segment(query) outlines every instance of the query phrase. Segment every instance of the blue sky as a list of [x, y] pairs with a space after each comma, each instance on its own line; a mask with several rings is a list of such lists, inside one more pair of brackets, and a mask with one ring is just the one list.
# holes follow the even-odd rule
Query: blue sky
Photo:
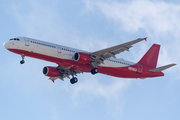
[[179, 72], [180, 56], [178, 51], [180, 51], [180, 22], [180, 2], [177, 0], [167, 0], [163, 1], [157, 0], [101, 0], [65, 0], [7, 0], [5, 1], [0, 1], [0, 23], [1, 45], [12, 37], [19, 36], [24, 36], [42, 40], [85, 50], [92, 52], [98, 50], [142, 37], [148, 37], [148, 42], [144, 41], [133, 46], [129, 52], [125, 52], [116, 56], [136, 63], [145, 53], [149, 49], [153, 43], [161, 44], [161, 49], [158, 62], [158, 66], [165, 65], [171, 63], [177, 63], [178, 65], [165, 71], [165, 76], [158, 78], [150, 78], [142, 80], [138, 79], [129, 79], [117, 78], [100, 74], [94, 76], [86, 73], [78, 75], [79, 82], [75, 85], [71, 85], [68, 78], [64, 81], [58, 80], [53, 84], [47, 77], [42, 74], [42, 70], [44, 66], [56, 65], [56, 64], [27, 57], [25, 59], [26, 63], [20, 66], [21, 57], [8, 51], [2, 46], [0, 48], [2, 55], [0, 62], [1, 69], [0, 84], [0, 119], [5, 120], [56, 120], [64, 120], [68, 119], [79, 120], [97, 120], [102, 119], [107, 120], [111, 119], [116, 120], [157, 120], [161, 119], [166, 120], [172, 119], [179, 120], [180, 102], [180, 97], [179, 93], [180, 89], [180, 76]]

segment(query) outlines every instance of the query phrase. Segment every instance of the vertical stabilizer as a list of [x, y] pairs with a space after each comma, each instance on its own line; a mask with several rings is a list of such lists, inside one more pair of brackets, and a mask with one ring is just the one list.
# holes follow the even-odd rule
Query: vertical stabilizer
[[149, 67], [152, 69], [156, 68], [158, 58], [160, 47], [161, 46], [157, 44], [153, 44], [152, 46], [143, 57], [138, 63]]

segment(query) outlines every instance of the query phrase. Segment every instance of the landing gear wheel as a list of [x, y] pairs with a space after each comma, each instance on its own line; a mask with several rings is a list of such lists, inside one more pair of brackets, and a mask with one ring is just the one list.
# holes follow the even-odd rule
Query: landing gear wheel
[[92, 74], [94, 75], [98, 73], [100, 71], [96, 68], [93, 68], [91, 71]]
[[73, 84], [78, 82], [78, 79], [76, 77], [72, 77], [74, 78], [70, 79], [70, 83]]
[[20, 64], [24, 64], [25, 62], [26, 61], [22, 60], [21, 59]]
[[24, 58], [25, 57], [23, 53], [22, 56], [21, 54], [22, 60], [21, 59], [20, 64], [24, 64], [25, 63]]

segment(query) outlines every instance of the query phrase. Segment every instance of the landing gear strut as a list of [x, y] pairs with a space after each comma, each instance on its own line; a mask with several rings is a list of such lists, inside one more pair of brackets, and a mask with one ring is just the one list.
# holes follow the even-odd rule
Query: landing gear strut
[[98, 73], [100, 71], [96, 68], [94, 68], [91, 70], [91, 74], [94, 75]]
[[20, 64], [24, 64], [25, 63], [24, 58], [25, 57], [23, 53], [22, 56], [21, 54], [22, 60], [21, 59]]
[[78, 79], [76, 77], [72, 77], [74, 78], [70, 79], [70, 83], [73, 84], [78, 82]]

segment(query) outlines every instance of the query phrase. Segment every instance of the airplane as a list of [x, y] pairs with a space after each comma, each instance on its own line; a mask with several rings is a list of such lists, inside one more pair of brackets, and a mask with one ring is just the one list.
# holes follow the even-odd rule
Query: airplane
[[[160, 45], [154, 43], [151, 48], [147, 52], [141, 59], [139, 62], [135, 63], [119, 58], [117, 60], [116, 55], [122, 52], [127, 51], [135, 44], [142, 41], [147, 41], [147, 37], [145, 38], [139, 38], [135, 40], [111, 47], [101, 50], [93, 52], [89, 52], [73, 48], [68, 47], [47, 42], [26, 37], [15, 37], [7, 41], [3, 45], [6, 49], [14, 53], [21, 55], [22, 59], [19, 63], [24, 64], [25, 62], [24, 58], [26, 56], [47, 61], [52, 62], [57, 64], [57, 66], [45, 66], [42, 71], [45, 76], [50, 77], [48, 78], [54, 82], [58, 78], [64, 81], [64, 78], [69, 78], [71, 84], [78, 83], [77, 74], [85, 72], [91, 73], [93, 75], [100, 73], [116, 77], [127, 78], [138, 78], [142, 79], [156, 77], [164, 76], [164, 73], [162, 71], [177, 64], [171, 64], [156, 68], [160, 49]], [[69, 77], [72, 76], [72, 78]]]

